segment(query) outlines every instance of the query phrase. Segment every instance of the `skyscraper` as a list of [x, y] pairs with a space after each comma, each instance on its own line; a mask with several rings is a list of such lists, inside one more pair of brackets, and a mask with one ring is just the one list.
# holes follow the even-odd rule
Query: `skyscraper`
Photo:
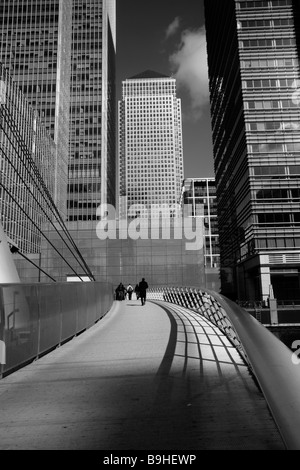
[[119, 103], [119, 177], [120, 215], [124, 217], [128, 209], [136, 206], [132, 213], [128, 212], [128, 216], [148, 217], [152, 213], [152, 218], [160, 214], [154, 210], [154, 205], [160, 205], [162, 209], [170, 210], [171, 216], [175, 209], [175, 205], [179, 204], [183, 177], [183, 158], [181, 112], [181, 101], [176, 95], [176, 79], [148, 70], [142, 73], [125, 80], [122, 84], [122, 99]]
[[102, 201], [115, 205], [116, 151], [116, 129], [115, 73], [116, 38], [115, 21], [115, 0], [73, 0], [73, 15], [71, 95], [71, 120], [68, 201], [68, 221], [89, 221], [96, 220], [96, 208]]
[[116, 43], [115, 18], [115, 0], [2, 0], [0, 7], [0, 59], [26, 96], [29, 102], [39, 113], [56, 144], [55, 201], [67, 220], [72, 221], [96, 220], [96, 206], [104, 201], [115, 204], [115, 122], [116, 118], [115, 85], [115, 65]]
[[56, 144], [55, 167], [55, 181], [54, 200], [61, 213], [66, 217], [67, 183], [67, 176], [69, 137], [70, 76], [72, 19], [72, 0], [2, 0], [0, 7], [0, 59], [22, 91], [31, 105], [37, 110], [42, 120]]
[[299, 60], [299, 3], [292, 0], [247, 1], [243, 0], [230, 0], [223, 2], [216, 0], [205, 0], [205, 12], [214, 154], [215, 175], [217, 190], [222, 293], [236, 300], [267, 300], [272, 292], [278, 300], [300, 300], [300, 204], [300, 122], [299, 93], [300, 83]]

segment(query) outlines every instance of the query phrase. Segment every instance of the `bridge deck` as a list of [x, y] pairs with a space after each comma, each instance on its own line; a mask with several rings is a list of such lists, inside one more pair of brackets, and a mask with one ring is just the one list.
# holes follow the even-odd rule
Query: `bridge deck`
[[283, 449], [283, 444], [262, 394], [236, 350], [222, 333], [206, 320], [194, 313], [180, 307], [168, 304], [164, 307], [149, 301], [142, 307], [138, 301], [115, 302], [113, 309], [105, 317], [86, 332], [20, 370], [0, 380], [0, 449], [67, 450], [146, 450]]

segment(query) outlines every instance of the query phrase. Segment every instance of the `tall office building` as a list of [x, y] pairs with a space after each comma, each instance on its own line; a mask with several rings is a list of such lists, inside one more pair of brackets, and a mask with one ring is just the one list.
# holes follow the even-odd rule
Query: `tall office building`
[[116, 41], [115, 19], [116, 13], [115, 0], [73, 0], [73, 16], [71, 94], [71, 111], [69, 177], [68, 194], [68, 221], [91, 221], [96, 220], [96, 208], [102, 201], [115, 205], [116, 152], [116, 120], [115, 75]]
[[300, 108], [299, 91], [300, 85], [299, 52], [299, 3], [292, 0], [247, 1], [241, 0], [205, 0], [205, 12], [214, 154], [215, 175], [217, 190], [222, 293], [236, 300], [267, 300], [273, 291], [278, 300], [300, 300], [300, 144]]
[[71, 38], [72, 28], [72, 0], [2, 0], [0, 7], [0, 59], [22, 91], [30, 104], [37, 110], [42, 120], [56, 144], [55, 151], [55, 180], [54, 200], [62, 215], [66, 216], [68, 151], [69, 143], [69, 114], [70, 92]]
[[96, 207], [102, 202], [115, 203], [115, 136], [116, 107], [115, 96], [115, 57], [116, 53], [115, 8], [115, 0], [2, 0], [0, 7], [0, 59], [7, 68], [31, 104], [39, 113], [56, 144], [55, 202], [68, 221], [96, 220]]
[[[179, 205], [183, 176], [183, 157], [181, 111], [181, 101], [176, 95], [176, 79], [148, 70], [142, 73], [125, 80], [122, 84], [122, 99], [119, 103], [119, 189], [120, 201], [119, 212], [121, 217], [132, 216], [146, 217], [151, 215], [155, 218], [160, 214], [159, 210], [154, 210], [154, 206], [161, 206], [162, 212], [169, 210], [172, 217], [175, 212], [175, 205]], [[133, 205], [137, 206], [131, 214], [130, 209]]]

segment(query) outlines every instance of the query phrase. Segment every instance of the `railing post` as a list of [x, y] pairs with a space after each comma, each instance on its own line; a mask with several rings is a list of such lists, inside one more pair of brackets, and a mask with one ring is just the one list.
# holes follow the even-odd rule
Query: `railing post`
[[278, 315], [277, 304], [277, 300], [275, 299], [271, 299], [270, 297], [269, 302], [270, 314], [271, 324], [274, 325], [278, 325]]

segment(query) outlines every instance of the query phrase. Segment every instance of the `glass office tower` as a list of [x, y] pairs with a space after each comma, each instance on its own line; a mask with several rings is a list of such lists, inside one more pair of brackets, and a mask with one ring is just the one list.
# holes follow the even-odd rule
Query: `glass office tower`
[[0, 7], [0, 59], [22, 91], [30, 104], [37, 110], [46, 128], [56, 144], [55, 167], [55, 180], [54, 200], [62, 215], [66, 218], [67, 184], [67, 174], [69, 143], [69, 114], [70, 92], [71, 38], [72, 26], [72, 0], [2, 0]]
[[291, 0], [247, 1], [241, 0], [205, 0], [205, 12], [214, 154], [215, 175], [217, 190], [222, 293], [234, 299], [267, 301], [270, 295], [282, 301], [300, 299], [299, 267], [300, 259], [300, 127], [299, 16], [299, 3]]
[[70, 157], [69, 166], [68, 203], [68, 222], [96, 220], [96, 208], [100, 203], [107, 202], [115, 206], [115, 182], [116, 172], [115, 168], [116, 138], [115, 60], [116, 52], [115, 9], [115, 0], [73, 0], [73, 15], [71, 95]]
[[54, 220], [56, 216], [52, 203], [55, 187], [55, 145], [53, 140], [34, 109], [29, 104], [17, 85], [8, 73], [6, 68], [0, 63], [0, 209], [1, 223], [9, 241], [23, 253], [36, 254], [40, 253], [43, 224], [46, 220]]
[[181, 101], [176, 95], [176, 79], [149, 70], [125, 80], [122, 84], [122, 99], [119, 103], [119, 180], [120, 202], [120, 215], [126, 218], [126, 211], [134, 205], [141, 205], [136, 210], [137, 214], [128, 212], [128, 215], [133, 216], [147, 217], [151, 214], [156, 218], [160, 212], [155, 210], [155, 204], [175, 215], [175, 205], [179, 205], [183, 178], [183, 156], [181, 110]]
[[87, 221], [96, 219], [96, 207], [102, 202], [115, 203], [115, 122], [116, 118], [115, 85], [115, 57], [116, 51], [115, 0], [2, 0], [0, 7], [0, 59], [18, 84], [30, 103], [39, 113], [56, 144], [55, 202], [68, 221]]

